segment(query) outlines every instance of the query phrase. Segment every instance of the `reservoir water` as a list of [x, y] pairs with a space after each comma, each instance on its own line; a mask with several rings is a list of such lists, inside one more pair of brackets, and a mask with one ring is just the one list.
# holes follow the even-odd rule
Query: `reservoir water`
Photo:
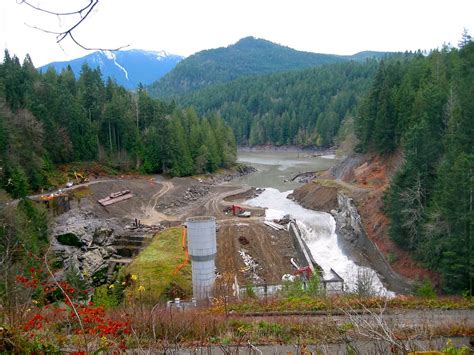
[[358, 284], [364, 287], [369, 283], [371, 288], [376, 294], [394, 294], [386, 290], [378, 276], [372, 269], [357, 265], [343, 253], [341, 248], [338, 244], [338, 239], [335, 232], [336, 226], [334, 218], [328, 213], [315, 211], [304, 208], [287, 198], [294, 188], [301, 185], [295, 182], [286, 181], [299, 172], [325, 170], [338, 162], [334, 156], [314, 157], [307, 153], [294, 151], [275, 152], [264, 152], [239, 152], [239, 161], [255, 167], [259, 171], [241, 178], [239, 182], [244, 185], [265, 188], [264, 192], [257, 197], [247, 201], [245, 204], [267, 208], [266, 219], [270, 220], [281, 217], [286, 214], [290, 214], [296, 220], [306, 242], [316, 262], [322, 267], [325, 277], [330, 278], [330, 269], [335, 270], [345, 281], [345, 287], [350, 291], [354, 291]]
[[238, 151], [238, 161], [254, 167], [259, 171], [256, 173], [244, 176], [236, 180], [244, 185], [263, 188], [270, 187], [283, 191], [291, 190], [296, 187], [301, 186], [301, 184], [289, 180], [297, 174], [302, 172], [327, 170], [337, 162], [333, 156], [325, 157], [313, 157], [310, 152], [298, 151], [262, 151], [260, 152]]

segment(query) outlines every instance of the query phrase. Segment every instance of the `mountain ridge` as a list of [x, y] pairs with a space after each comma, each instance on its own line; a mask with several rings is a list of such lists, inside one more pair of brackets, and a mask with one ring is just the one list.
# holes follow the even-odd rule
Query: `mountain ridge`
[[159, 97], [171, 97], [186, 94], [212, 85], [225, 83], [247, 76], [263, 75], [315, 67], [322, 65], [348, 61], [363, 61], [373, 57], [380, 58], [390, 53], [388, 52], [362, 51], [351, 56], [331, 54], [325, 54], [300, 51], [265, 40], [250, 36], [241, 39], [235, 43], [226, 47], [222, 47], [200, 51], [184, 59], [177, 66], [158, 81], [149, 86], [149, 91], [152, 96]]
[[46, 71], [50, 67], [54, 68], [58, 73], [63, 69], [70, 65], [77, 78], [79, 76], [82, 65], [86, 63], [92, 68], [100, 68], [104, 78], [111, 77], [116, 80], [118, 84], [130, 89], [136, 89], [139, 84], [148, 85], [159, 79], [175, 67], [184, 57], [163, 51], [151, 51], [140, 49], [131, 49], [131, 50], [111, 52], [112, 51], [96, 51], [85, 56], [68, 61], [53, 62], [37, 68], [41, 71]]

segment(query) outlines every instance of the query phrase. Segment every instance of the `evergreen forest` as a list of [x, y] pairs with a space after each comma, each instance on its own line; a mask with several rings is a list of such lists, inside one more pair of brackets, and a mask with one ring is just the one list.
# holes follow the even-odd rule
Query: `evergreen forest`
[[0, 159], [1, 163], [0, 186], [14, 197], [22, 197], [33, 191], [49, 187], [48, 176], [54, 170], [56, 165], [76, 161], [97, 161], [125, 170], [134, 169], [148, 173], [167, 173], [173, 176], [180, 176], [214, 171], [219, 168], [232, 166], [236, 158], [236, 143], [232, 132], [218, 115], [214, 114], [200, 118], [193, 109], [181, 109], [172, 104], [167, 104], [151, 98], [141, 86], [136, 93], [131, 93], [110, 79], [104, 80], [99, 69], [92, 69], [85, 64], [81, 70], [80, 77], [76, 80], [70, 66], [58, 74], [51, 68], [43, 74], [36, 70], [29, 55], [21, 64], [17, 57], [11, 56], [6, 50], [4, 60], [0, 67]]
[[[389, 56], [381, 60], [367, 59], [363, 62], [341, 62], [305, 69], [239, 79], [205, 88], [176, 97], [176, 103], [153, 99], [142, 85], [133, 94], [109, 79], [104, 80], [99, 70], [84, 65], [77, 80], [69, 67], [57, 74], [53, 69], [39, 74], [28, 55], [23, 62], [6, 52], [0, 68], [0, 186], [13, 197], [21, 197], [49, 186], [48, 177], [57, 165], [77, 161], [97, 161], [123, 169], [182, 176], [215, 171], [221, 167], [229, 167], [236, 161], [236, 145], [289, 145], [330, 147], [341, 142], [346, 134], [355, 132], [358, 142], [356, 149], [360, 152], [386, 156], [399, 153], [403, 158], [401, 166], [393, 177], [384, 199], [384, 210], [390, 221], [390, 237], [424, 264], [442, 275], [444, 290], [449, 293], [467, 292], [472, 295], [474, 274], [473, 232], [474, 224], [473, 198], [474, 178], [474, 42], [465, 34], [459, 48], [445, 47], [427, 54], [419, 53]], [[27, 202], [22, 202], [21, 212], [16, 219], [32, 219], [34, 214]], [[34, 231], [42, 239], [44, 232]]]
[[262, 145], [266, 144], [329, 147], [335, 145], [342, 122], [353, 117], [359, 100], [367, 93], [378, 67], [378, 60], [368, 60], [364, 63], [348, 62], [326, 65], [315, 68], [241, 79], [225, 84], [212, 86], [178, 98], [178, 102], [184, 105], [192, 105], [202, 114], [219, 113], [233, 130], [239, 145]]
[[434, 51], [427, 56], [420, 54], [405, 60], [400, 59], [381, 62], [369, 92], [359, 106], [355, 126], [359, 142], [358, 149], [363, 152], [374, 152], [385, 155], [401, 151], [403, 155], [403, 164], [394, 177], [385, 198], [385, 210], [390, 219], [390, 235], [400, 246], [410, 251], [427, 266], [442, 273], [444, 290], [450, 293], [464, 291], [472, 295], [474, 272], [474, 212], [473, 207], [474, 169], [474, 44], [469, 36], [464, 36], [459, 49], [449, 48]]
[[232, 81], [243, 77], [263, 75], [273, 73], [313, 67], [320, 65], [345, 61], [345, 57], [334, 55], [303, 52], [279, 45], [266, 40], [247, 36], [231, 46], [201, 51], [183, 60], [169, 73], [149, 87], [150, 95], [160, 97], [169, 97], [176, 96], [214, 85]]

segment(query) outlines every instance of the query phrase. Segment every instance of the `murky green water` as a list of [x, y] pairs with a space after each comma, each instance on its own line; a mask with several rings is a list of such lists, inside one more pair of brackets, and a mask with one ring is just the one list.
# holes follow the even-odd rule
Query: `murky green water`
[[311, 153], [298, 151], [264, 151], [258, 152], [238, 151], [238, 161], [257, 168], [258, 172], [242, 177], [234, 181], [241, 184], [256, 187], [260, 187], [264, 188], [271, 187], [283, 191], [291, 190], [302, 185], [298, 183], [290, 181], [295, 175], [302, 172], [325, 170], [338, 163], [334, 156], [316, 157], [312, 156]]

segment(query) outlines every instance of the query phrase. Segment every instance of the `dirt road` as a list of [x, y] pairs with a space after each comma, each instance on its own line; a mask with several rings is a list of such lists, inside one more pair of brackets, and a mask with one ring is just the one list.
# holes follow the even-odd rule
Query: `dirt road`
[[[216, 217], [218, 229], [217, 235], [218, 251], [216, 262], [218, 273], [235, 276], [241, 284], [260, 283], [280, 283], [283, 275], [294, 271], [289, 259], [298, 257], [287, 231], [276, 231], [263, 224], [265, 213], [263, 209], [242, 205], [245, 200], [255, 195], [255, 190], [228, 183], [209, 184], [193, 178], [180, 178], [166, 179], [160, 176], [150, 176], [146, 177], [122, 177], [114, 179], [96, 180], [62, 190], [72, 195], [71, 208], [85, 211], [105, 220], [111, 218], [123, 226], [130, 224], [135, 218], [145, 225], [178, 225], [184, 222], [188, 216], [209, 215]], [[97, 200], [121, 190], [131, 190], [133, 198], [104, 207], [97, 203]], [[233, 204], [238, 204], [253, 214], [250, 218], [239, 218], [223, 211]]]

